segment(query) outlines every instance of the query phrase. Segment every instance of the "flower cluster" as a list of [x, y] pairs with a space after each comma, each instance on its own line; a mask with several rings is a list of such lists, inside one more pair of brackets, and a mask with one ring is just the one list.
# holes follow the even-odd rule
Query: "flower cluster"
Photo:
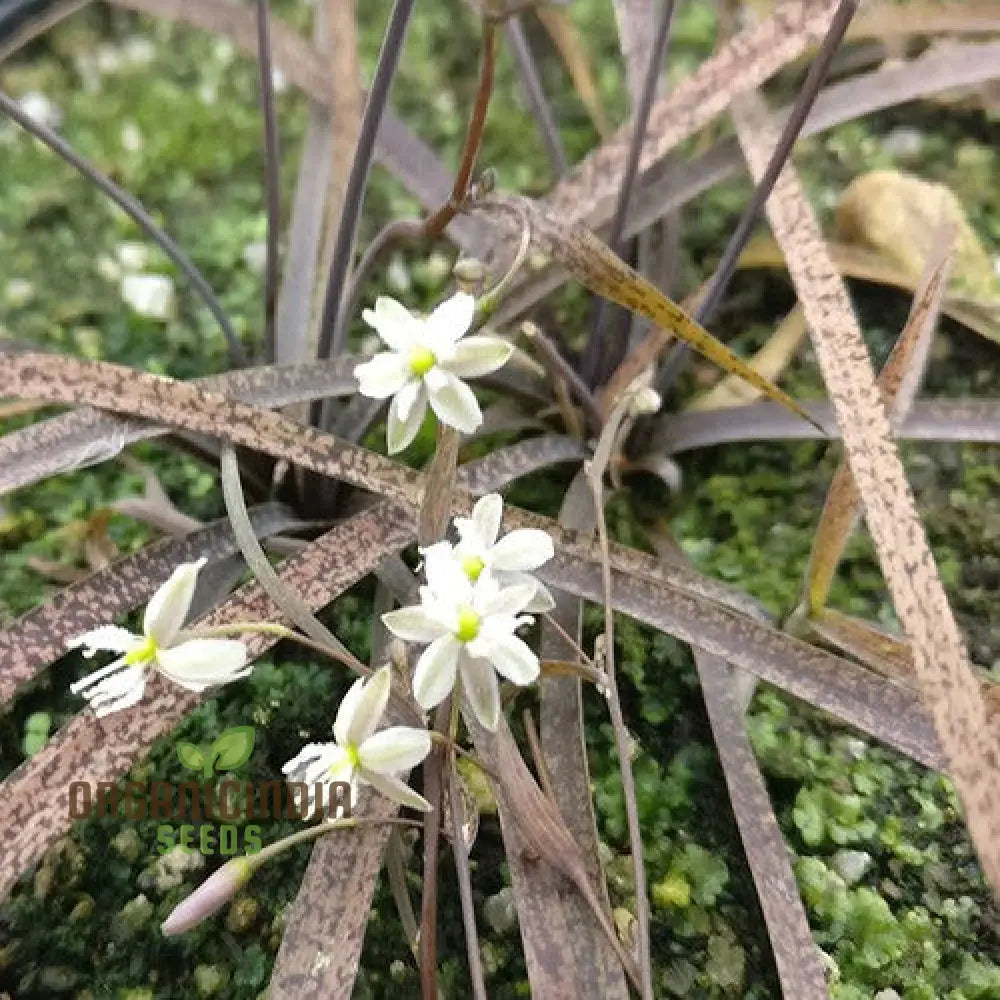
[[553, 556], [552, 540], [545, 532], [528, 529], [516, 530], [498, 540], [502, 514], [502, 498], [494, 493], [477, 501], [471, 519], [456, 518], [459, 543], [440, 542], [423, 550], [427, 584], [420, 589], [420, 604], [385, 613], [382, 621], [395, 636], [408, 641], [428, 644], [416, 663], [412, 691], [421, 707], [428, 710], [443, 701], [461, 678], [461, 689], [477, 721], [492, 731], [499, 723], [500, 703], [497, 673], [520, 686], [531, 684], [539, 676], [539, 658], [515, 632], [534, 620], [524, 610], [547, 610], [553, 604], [550, 594], [529, 574]]
[[496, 336], [466, 336], [473, 322], [475, 311], [475, 298], [467, 293], [459, 292], [438, 306], [426, 317], [415, 316], [393, 298], [378, 297], [374, 310], [364, 310], [363, 317], [390, 349], [355, 367], [361, 394], [376, 399], [392, 398], [388, 416], [387, 446], [390, 455], [404, 450], [416, 437], [429, 405], [441, 422], [469, 434], [481, 425], [483, 417], [476, 397], [462, 379], [488, 374], [502, 367], [510, 357], [514, 347]]

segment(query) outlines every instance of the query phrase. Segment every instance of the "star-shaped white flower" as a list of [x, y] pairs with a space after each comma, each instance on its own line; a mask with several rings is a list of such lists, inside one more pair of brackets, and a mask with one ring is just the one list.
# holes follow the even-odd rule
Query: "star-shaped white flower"
[[378, 400], [392, 397], [388, 417], [387, 451], [392, 454], [404, 450], [417, 434], [429, 404], [441, 422], [465, 433], [473, 432], [482, 422], [482, 414], [474, 393], [461, 379], [488, 374], [504, 366], [513, 351], [513, 345], [495, 336], [465, 336], [474, 318], [475, 298], [467, 293], [459, 292], [438, 306], [426, 317], [415, 316], [397, 301], [388, 297], [378, 297], [374, 310], [364, 310], [363, 319], [374, 328], [389, 348], [354, 369], [361, 394]]
[[482, 572], [474, 584], [454, 559], [440, 559], [426, 565], [428, 584], [420, 589], [421, 604], [388, 612], [381, 618], [390, 631], [406, 641], [429, 643], [416, 664], [413, 680], [413, 692], [420, 706], [428, 710], [445, 699], [461, 675], [462, 690], [480, 724], [493, 731], [499, 722], [500, 702], [496, 671], [520, 686], [532, 683], [540, 673], [539, 657], [515, 633], [518, 628], [533, 621], [532, 617], [518, 614], [536, 597], [533, 583], [501, 587], [491, 575]]
[[502, 588], [521, 584], [533, 586], [536, 593], [524, 610], [536, 613], [546, 612], [555, 607], [555, 602], [548, 590], [530, 573], [551, 559], [555, 553], [552, 539], [546, 532], [536, 529], [516, 529], [499, 538], [503, 512], [503, 499], [497, 492], [481, 497], [475, 505], [470, 518], [458, 517], [453, 520], [460, 539], [454, 546], [445, 540], [421, 550], [430, 575], [434, 563], [446, 559], [456, 560], [472, 584], [485, 572], [493, 576]]
[[245, 644], [236, 640], [204, 638], [176, 642], [190, 608], [199, 572], [207, 560], [202, 559], [177, 566], [169, 578], [152, 596], [144, 614], [142, 635], [136, 635], [119, 626], [105, 625], [70, 640], [69, 648], [83, 647], [84, 657], [93, 657], [98, 650], [122, 654], [113, 663], [88, 675], [71, 685], [71, 692], [82, 694], [88, 701], [98, 717], [131, 707], [141, 700], [150, 671], [155, 670], [186, 689], [197, 692], [244, 677], [250, 672]]
[[309, 815], [316, 807], [316, 785], [328, 786], [335, 782], [347, 782], [351, 785], [352, 805], [356, 804], [360, 785], [367, 784], [397, 803], [422, 811], [430, 811], [432, 806], [398, 777], [398, 773], [408, 770], [425, 759], [431, 748], [431, 737], [425, 729], [395, 726], [376, 732], [389, 698], [391, 679], [390, 666], [384, 666], [367, 678], [358, 678], [340, 704], [333, 728], [335, 743], [308, 744], [296, 757], [285, 764], [282, 771], [290, 780], [305, 782], [309, 789]]

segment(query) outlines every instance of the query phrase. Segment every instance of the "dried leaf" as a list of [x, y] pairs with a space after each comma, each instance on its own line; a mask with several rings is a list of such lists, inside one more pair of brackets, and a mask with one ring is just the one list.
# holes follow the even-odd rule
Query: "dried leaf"
[[959, 2], [944, 4], [937, 0], [929, 2], [911, 2], [904, 5], [890, 4], [872, 5], [857, 14], [847, 33], [847, 39], [862, 39], [867, 38], [894, 39], [914, 35], [930, 36], [979, 33], [1000, 33], [1000, 4], [992, 0], [963, 0]]
[[[866, 520], [899, 618], [912, 643], [921, 692], [949, 762], [949, 769], [965, 805], [968, 826], [989, 882], [1000, 888], [1000, 807], [993, 792], [998, 746], [995, 734], [988, 727], [984, 704], [925, 537], [901, 463], [893, 443], [889, 424], [847, 292], [827, 252], [820, 228], [792, 167], [786, 164], [768, 204], [768, 214], [777, 238], [785, 245], [790, 271], [802, 302], [825, 381], [836, 410], [850, 464], [864, 504]], [[760, 179], [776, 135], [762, 102], [755, 94], [733, 102], [737, 129], [754, 177]]]
[[896, 170], [886, 169], [864, 174], [854, 179], [842, 193], [835, 214], [835, 234], [844, 243], [868, 250], [896, 266], [916, 284], [928, 258], [937, 252], [940, 240], [939, 227], [943, 221], [955, 228], [957, 234], [950, 291], [982, 300], [1000, 300], [1000, 284], [991, 259], [969, 222], [958, 199], [949, 188]]
[[[828, 241], [828, 251], [841, 276], [888, 285], [915, 293], [917, 280], [895, 263], [865, 248]], [[1000, 343], [1000, 300], [978, 300], [946, 291], [941, 310], [948, 316], [989, 340]], [[752, 240], [740, 261], [740, 267], [786, 267], [784, 256], [775, 242], [769, 238], [759, 238]]]

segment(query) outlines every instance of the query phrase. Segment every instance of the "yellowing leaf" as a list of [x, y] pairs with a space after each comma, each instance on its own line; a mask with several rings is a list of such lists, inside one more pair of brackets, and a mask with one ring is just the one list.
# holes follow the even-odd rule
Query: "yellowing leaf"
[[925, 261], [934, 248], [935, 231], [941, 218], [957, 227], [956, 249], [951, 284], [951, 289], [979, 298], [996, 298], [1000, 293], [1000, 287], [989, 256], [968, 221], [960, 203], [950, 188], [895, 170], [878, 170], [859, 176], [843, 192], [836, 211], [836, 236], [845, 243], [869, 249], [896, 265], [914, 281], [921, 273]]

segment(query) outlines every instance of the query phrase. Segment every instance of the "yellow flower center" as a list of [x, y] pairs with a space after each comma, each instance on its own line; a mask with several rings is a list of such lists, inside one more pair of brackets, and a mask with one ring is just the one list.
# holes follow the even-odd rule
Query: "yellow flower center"
[[408, 361], [411, 371], [420, 378], [431, 370], [436, 364], [437, 360], [433, 352], [426, 347], [422, 346], [417, 346], [411, 350]]
[[155, 640], [148, 636], [143, 643], [125, 655], [124, 659], [124, 663], [129, 666], [147, 662], [153, 660], [157, 651], [157, 645]]
[[480, 617], [471, 607], [463, 607], [458, 614], [458, 626], [456, 634], [457, 638], [463, 642], [470, 642], [476, 639], [479, 633], [480, 623]]
[[485, 566], [483, 559], [475, 555], [466, 556], [461, 559], [461, 565], [469, 580], [473, 582], [477, 581]]
[[[359, 769], [361, 763], [359, 749], [355, 744], [347, 744], [344, 748], [351, 764], [355, 770]], [[335, 768], [331, 767], [330, 772], [332, 773]]]

